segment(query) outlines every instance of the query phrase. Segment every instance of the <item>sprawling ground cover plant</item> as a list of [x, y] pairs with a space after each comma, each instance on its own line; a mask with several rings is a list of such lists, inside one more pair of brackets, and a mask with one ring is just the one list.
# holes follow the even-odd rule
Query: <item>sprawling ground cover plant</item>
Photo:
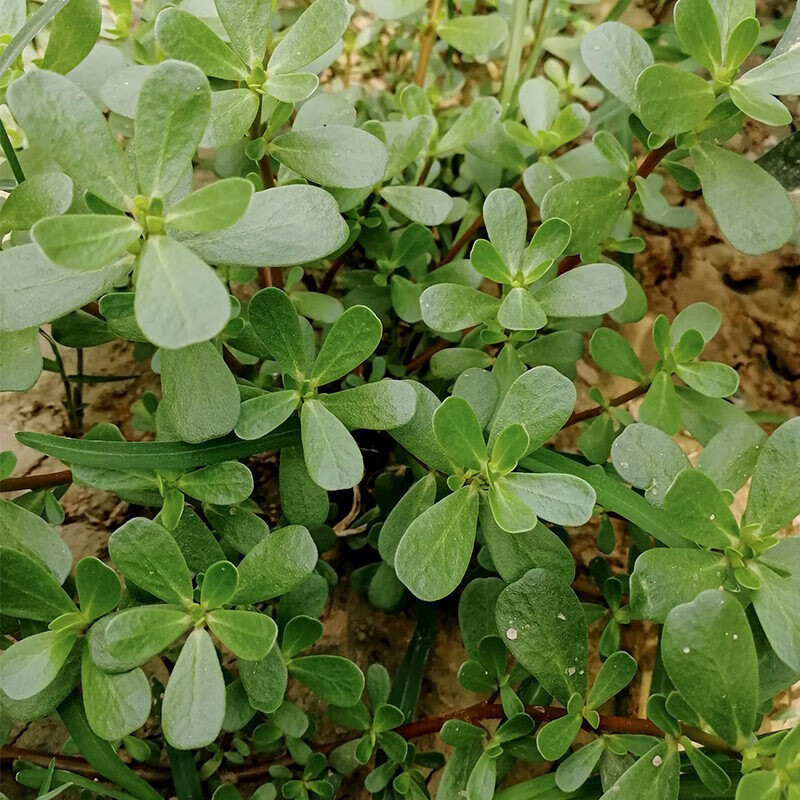
[[[781, 534], [800, 512], [800, 419], [778, 420], [744, 407], [734, 368], [702, 358], [722, 319], [710, 302], [652, 321], [653, 356], [646, 366], [620, 331], [648, 313], [632, 256], [645, 248], [634, 221], [674, 228], [697, 223], [680, 192], [701, 192], [729, 244], [751, 256], [779, 248], [796, 236], [800, 140], [792, 134], [756, 163], [726, 146], [748, 120], [781, 127], [793, 121], [780, 96], [800, 94], [800, 14], [761, 26], [752, 0], [677, 0], [669, 22], [640, 32], [619, 21], [629, 4], [520, 0], [504, 3], [315, 0], [304, 8], [253, 0], [177, 4], [48, 0], [28, 15], [25, 0], [0, 2], [1, 168], [0, 341], [2, 390], [26, 391], [49, 369], [63, 377], [69, 436], [18, 432], [19, 443], [61, 460], [70, 469], [16, 478], [13, 453], [0, 453], [2, 490], [28, 490], [0, 502], [1, 730], [53, 714], [67, 727], [71, 756], [2, 750], [29, 796], [54, 797], [66, 788], [118, 799], [236, 800], [243, 785], [259, 800], [372, 794], [375, 798], [655, 800], [719, 797], [753, 800], [800, 799], [800, 727], [758, 733], [776, 695], [800, 678], [800, 541]], [[417, 630], [397, 671], [311, 649], [324, 631], [319, 619], [339, 575], [325, 556], [332, 551], [377, 612], [417, 614]], [[160, 376], [161, 393], [129, 398], [146, 442], [127, 442], [113, 419], [83, 431], [83, 384], [123, 377], [83, 373], [83, 351], [119, 339]], [[457, 680], [483, 698], [475, 705], [418, 720], [416, 709], [437, 602], [455, 596], [466, 656]], [[110, 491], [129, 504], [129, 519], [108, 534], [108, 559], [74, 558], [57, 531], [69, 483]], [[658, 654], [645, 718], [603, 715], [636, 677], [638, 663], [621, 647], [623, 627], [657, 622]], [[596, 523], [595, 594], [577, 594], [569, 529]], [[584, 359], [633, 387], [615, 398], [590, 387], [591, 407], [575, 412], [577, 364]], [[247, 459], [277, 451], [278, 507], [271, 530]], [[620, 536], [629, 568], [613, 573], [606, 559]], [[681, 431], [703, 450], [692, 464], [673, 437]], [[742, 519], [730, 510], [734, 495], [750, 482]], [[554, 436], [580, 423], [577, 448]], [[436, 749], [416, 749], [415, 738], [438, 732]], [[597, 623], [599, 655], [589, 655], [589, 625]], [[77, 373], [66, 371], [64, 349], [77, 349]]]

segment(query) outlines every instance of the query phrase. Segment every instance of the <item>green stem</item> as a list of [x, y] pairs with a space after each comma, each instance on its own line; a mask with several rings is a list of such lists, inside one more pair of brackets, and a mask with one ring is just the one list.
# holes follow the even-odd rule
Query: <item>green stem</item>
[[60, 352], [56, 343], [52, 337], [43, 330], [40, 330], [41, 335], [49, 342], [53, 353], [55, 362], [63, 384], [65, 392], [65, 407], [67, 411], [71, 433], [76, 436], [80, 436], [79, 431], [80, 426], [73, 395], [71, 384], [64, 365]]
[[414, 717], [424, 675], [425, 667], [435, 631], [435, 605], [427, 603], [417, 603], [417, 624], [402, 660], [395, 674], [388, 702], [403, 711], [407, 723]]
[[194, 751], [178, 750], [167, 744], [166, 749], [176, 795], [179, 800], [203, 800], [203, 790], [194, 756]]
[[58, 707], [58, 713], [78, 750], [99, 773], [132, 795], [140, 800], [164, 800], [156, 790], [124, 764], [110, 743], [98, 737], [91, 728], [86, 717], [81, 697], [77, 691], [73, 691]]
[[[76, 436], [83, 436], [84, 407], [83, 402], [84, 348], [77, 348], [76, 380], [73, 389], [73, 403], [75, 411], [76, 429]], [[67, 378], [72, 383], [72, 379], [68, 374]]]
[[504, 113], [510, 108], [514, 97], [514, 92], [519, 74], [523, 47], [523, 39], [527, 20], [528, 0], [513, 0], [511, 16], [511, 37], [504, 72], [501, 90], [500, 100]]
[[0, 145], [8, 161], [17, 184], [21, 183], [25, 180], [25, 176], [21, 166], [16, 152], [11, 142], [2, 120], [0, 120]]
[[549, 18], [549, 0], [542, 0], [540, 13], [536, 24], [532, 46], [526, 63], [518, 82], [518, 85], [522, 85], [526, 80], [530, 79], [541, 57], [543, 50], [543, 42], [546, 37], [546, 23]]
[[616, 4], [611, 9], [606, 17], [606, 21], [618, 21], [631, 3], [631, 0], [617, 0]]

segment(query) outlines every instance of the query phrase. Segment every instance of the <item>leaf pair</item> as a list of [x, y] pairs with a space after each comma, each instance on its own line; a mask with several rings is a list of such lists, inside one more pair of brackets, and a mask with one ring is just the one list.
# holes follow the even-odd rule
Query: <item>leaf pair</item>
[[164, 650], [190, 627], [194, 628], [178, 657], [164, 697], [162, 719], [166, 736], [172, 745], [183, 750], [207, 745], [217, 737], [225, 712], [225, 688], [217, 653], [204, 625], [226, 646], [243, 659], [265, 658], [275, 640], [278, 628], [270, 617], [251, 610], [223, 608], [232, 603], [245, 604], [283, 593], [306, 578], [316, 562], [316, 550], [306, 529], [288, 527], [269, 535], [242, 560], [238, 569], [227, 560], [210, 565], [203, 577], [199, 606], [194, 603], [191, 575], [176, 541], [158, 523], [136, 518], [117, 530], [108, 543], [113, 561], [133, 584], [169, 604], [132, 607], [113, 616], [102, 629], [98, 629], [93, 643], [112, 663], [140, 664]]
[[[161, 49], [170, 57], [196, 64], [206, 75], [230, 81], [246, 82], [252, 91], [269, 94], [277, 100], [292, 103], [303, 100], [313, 93], [319, 84], [316, 75], [306, 69], [337, 44], [348, 25], [349, 13], [346, 4], [340, 0], [324, 0], [317, 6], [308, 8], [289, 29], [275, 48], [265, 67], [263, 61], [267, 46], [270, 21], [269, 8], [255, 2], [249, 2], [245, 6], [225, 0], [217, 0], [217, 11], [230, 40], [231, 46], [222, 41], [203, 21], [186, 11], [177, 8], [165, 9], [156, 19], [156, 39]], [[257, 104], [253, 108], [253, 117], [256, 112]]]
[[798, 86], [796, 75], [799, 64], [796, 54], [791, 51], [775, 55], [731, 83], [739, 68], [757, 44], [760, 36], [760, 25], [753, 14], [755, 6], [746, 4], [735, 6], [726, 14], [708, 0], [683, 0], [675, 6], [675, 29], [686, 51], [703, 65], [720, 84], [729, 85], [729, 97], [741, 111], [759, 121], [772, 125], [789, 124], [790, 112], [774, 95], [791, 94]]
[[461, 397], [450, 397], [431, 412], [431, 428], [443, 456], [450, 461], [448, 483], [455, 493], [434, 504], [433, 484], [420, 482], [399, 505], [395, 516], [390, 515], [380, 539], [381, 552], [394, 564], [399, 579], [417, 596], [429, 600], [442, 598], [454, 590], [465, 573], [471, 557], [481, 503], [487, 503], [499, 527], [510, 532], [528, 532], [537, 525], [537, 516], [563, 524], [582, 524], [591, 516], [595, 494], [584, 481], [570, 476], [513, 472], [521, 458], [541, 445], [561, 427], [574, 404], [574, 389], [570, 381], [549, 367], [537, 367], [523, 374], [512, 384], [494, 416], [487, 448], [481, 424], [469, 403]]
[[363, 674], [355, 664], [347, 659], [335, 655], [317, 654], [297, 657], [297, 654], [311, 646], [322, 635], [322, 626], [317, 619], [301, 615], [292, 618], [285, 626], [280, 645], [275, 644], [263, 658], [255, 660], [240, 660], [240, 671], [243, 684], [252, 705], [266, 713], [273, 713], [283, 702], [289, 674], [330, 703], [341, 706], [353, 706], [359, 702], [365, 683]]
[[561, 109], [559, 91], [555, 84], [544, 77], [535, 77], [524, 82], [519, 89], [518, 96], [521, 110], [527, 127], [512, 121], [506, 121], [505, 126], [510, 136], [522, 144], [534, 148], [540, 156], [546, 156], [579, 136], [585, 131], [589, 124], [589, 114], [580, 103], [572, 103]]
[[363, 462], [360, 451], [348, 430], [355, 428], [382, 429], [393, 428], [408, 421], [414, 413], [413, 391], [405, 384], [387, 380], [364, 384], [341, 392], [317, 394], [319, 387], [341, 379], [369, 357], [381, 340], [382, 326], [376, 315], [365, 306], [352, 306], [333, 323], [317, 354], [312, 329], [300, 316], [286, 293], [273, 288], [260, 291], [250, 302], [248, 313], [253, 330], [273, 357], [284, 380], [284, 390], [264, 394], [243, 402], [236, 431], [240, 437], [250, 439], [262, 436], [282, 423], [299, 407], [304, 458], [308, 474], [317, 485], [328, 490], [351, 488], [362, 478]]
[[[631, 609], [636, 616], [661, 621], [673, 607], [693, 600], [702, 590], [719, 588], [729, 574], [752, 592], [754, 608], [772, 648], [788, 663], [799, 667], [795, 653], [800, 637], [800, 614], [793, 599], [800, 568], [793, 540], [778, 541], [773, 535], [800, 513], [800, 492], [794, 467], [800, 447], [800, 426], [794, 419], [779, 427], [764, 445], [763, 437], [751, 438], [747, 426], [736, 431], [746, 450], [754, 453], [751, 486], [740, 530], [728, 506], [733, 492], [745, 481], [751, 470], [738, 474], [733, 483], [728, 483], [728, 469], [721, 469], [711, 445], [705, 449], [713, 457], [700, 459], [697, 471], [690, 468], [687, 459], [667, 436], [643, 425], [631, 426], [619, 437], [611, 453], [616, 467], [626, 479], [649, 492], [654, 499], [662, 498], [667, 519], [673, 527], [705, 550], [652, 549], [639, 556], [631, 580]], [[634, 469], [628, 460], [633, 458], [632, 444], [639, 452], [660, 448], [660, 463]], [[727, 446], [719, 451], [729, 457], [732, 451]], [[725, 550], [725, 556], [712, 549]]]
[[[16, 82], [8, 100], [32, 142], [48, 151], [80, 191], [87, 192], [87, 203], [93, 213], [39, 218], [34, 238], [45, 257], [39, 258], [41, 275], [27, 289], [35, 247], [12, 248], [6, 255], [6, 279], [20, 283], [14, 308], [1, 309], [2, 330], [20, 330], [64, 314], [108, 290], [133, 265], [126, 250], [139, 248], [138, 239], [146, 237], [135, 259], [135, 311], [138, 327], [150, 341], [162, 347], [179, 348], [210, 339], [221, 331], [231, 315], [226, 289], [207, 263], [263, 264], [266, 251], [283, 266], [315, 259], [342, 245], [348, 230], [329, 194], [312, 186], [289, 186], [253, 195], [249, 181], [229, 177], [189, 194], [186, 182], [193, 156], [208, 119], [210, 91], [204, 75], [193, 65], [169, 60], [153, 68], [139, 91], [132, 150], [136, 157], [128, 159], [92, 99], [70, 80], [41, 69]], [[44, 297], [44, 281], [59, 284], [60, 292], [47, 291]], [[60, 212], [60, 208], [45, 204], [41, 213]], [[181, 242], [166, 234], [168, 229], [180, 235]], [[135, 162], [138, 181], [128, 161]], [[76, 271], [74, 276], [55, 265]]]
[[587, 265], [559, 277], [554, 276], [553, 266], [575, 237], [570, 224], [550, 213], [527, 246], [527, 216], [521, 196], [511, 189], [495, 189], [484, 202], [484, 218], [490, 240], [477, 240], [471, 252], [471, 264], [480, 274], [504, 287], [503, 301], [469, 287], [445, 283], [428, 287], [420, 297], [423, 321], [436, 331], [452, 332], [495, 320], [501, 329], [516, 331], [538, 330], [546, 324], [548, 317], [579, 317], [606, 313], [624, 303], [626, 291], [622, 276], [617, 267], [605, 264]]
[[[190, 64], [168, 61], [156, 68], [141, 89], [134, 131], [136, 179], [126, 157], [94, 102], [71, 81], [43, 70], [26, 75], [9, 94], [9, 102], [32, 142], [45, 147], [78, 187], [99, 199], [98, 213], [47, 217], [35, 223], [32, 238], [52, 262], [73, 270], [97, 270], [118, 260], [146, 233], [151, 232], [138, 255], [136, 310], [139, 326], [153, 343], [176, 348], [209, 338], [220, 331], [230, 316], [226, 290], [205, 263], [180, 243], [163, 236], [166, 221], [180, 229], [211, 230], [232, 224], [246, 210], [253, 189], [242, 179], [229, 179], [182, 198], [163, 216], [163, 200], [168, 199], [188, 170], [208, 119], [211, 93], [204, 75]], [[137, 201], [138, 192], [151, 200]]]
[[121, 585], [115, 573], [96, 558], [85, 557], [76, 566], [75, 579], [80, 605], [79, 611], [62, 589], [38, 566], [36, 561], [19, 551], [8, 550], [3, 553], [3, 568], [13, 570], [7, 579], [19, 581], [19, 586], [4, 586], [14, 592], [13, 608], [4, 605], [3, 610], [22, 617], [50, 621], [50, 630], [27, 637], [8, 649], [0, 660], [0, 688], [10, 701], [22, 701], [21, 707], [42, 704], [45, 714], [51, 702], [58, 702], [72, 687], [78, 676], [72, 665], [79, 662], [83, 697], [89, 723], [97, 735], [108, 740], [118, 739], [142, 726], [150, 714], [151, 700], [149, 683], [142, 670], [135, 668], [120, 674], [108, 675], [96, 666], [79, 634], [93, 622], [113, 611], [121, 598]]
[[590, 344], [590, 351], [595, 362], [604, 370], [642, 383], [651, 381], [638, 417], [642, 422], [657, 427], [671, 435], [683, 427], [681, 403], [672, 381], [672, 374], [677, 375], [693, 390], [707, 397], [725, 397], [734, 393], [738, 387], [738, 376], [732, 368], [724, 364], [697, 360], [706, 345], [719, 329], [721, 316], [717, 309], [705, 303], [695, 303], [682, 310], [670, 325], [662, 315], [653, 324], [653, 340], [660, 359], [656, 365], [652, 379], [647, 376], [640, 359], [621, 335], [612, 329], [600, 328], [593, 334]]

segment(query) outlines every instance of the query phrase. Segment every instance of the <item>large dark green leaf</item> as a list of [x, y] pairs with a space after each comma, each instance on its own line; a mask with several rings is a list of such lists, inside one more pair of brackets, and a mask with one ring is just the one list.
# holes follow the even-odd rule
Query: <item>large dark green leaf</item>
[[734, 746], [740, 747], [747, 743], [755, 726], [758, 697], [758, 675], [757, 656], [751, 630], [741, 603], [732, 594], [711, 590], [702, 593], [692, 602], [674, 608], [667, 618], [663, 633], [661, 651], [666, 669], [675, 687], [717, 734]]
[[538, 679], [546, 690], [565, 706], [573, 692], [585, 696], [587, 684], [587, 663], [588, 633], [583, 611], [577, 597], [564, 579], [544, 569], [533, 569], [503, 591], [498, 598], [496, 612], [497, 625], [507, 646], [516, 659]]

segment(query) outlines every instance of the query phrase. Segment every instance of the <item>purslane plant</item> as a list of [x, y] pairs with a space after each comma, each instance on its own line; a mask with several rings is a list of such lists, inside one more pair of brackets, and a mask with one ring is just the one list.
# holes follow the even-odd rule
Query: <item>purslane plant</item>
[[[796, 800], [800, 795], [800, 725], [761, 733], [778, 695], [800, 678], [800, 551], [788, 530], [800, 512], [800, 421], [748, 407], [735, 369], [704, 355], [724, 321], [710, 298], [652, 318], [652, 348], [635, 349], [625, 325], [645, 320], [649, 301], [637, 277], [649, 229], [696, 226], [698, 215], [682, 194], [700, 192], [730, 246], [754, 256], [797, 242], [800, 134], [791, 134], [755, 162], [728, 144], [746, 125], [788, 126], [794, 119], [781, 97], [800, 94], [800, 13], [761, 27], [753, 0], [677, 0], [664, 24], [638, 32], [620, 19], [627, 6], [529, 0], [494, 5], [415, 0], [315, 0], [303, 8], [246, 0], [177, 5], [48, 0], [31, 13], [16, 0], [0, 7], [0, 182], [0, 390], [29, 391], [46, 369], [61, 377], [69, 436], [20, 431], [19, 444], [61, 460], [66, 470], [17, 477], [14, 452], [0, 452], [0, 489], [18, 493], [0, 503], [0, 732], [55, 714], [69, 732], [70, 757], [2, 748], [29, 796], [54, 797], [70, 786], [93, 796], [235, 800], [248, 780], [257, 800], [344, 796], [355, 790], [382, 800], [611, 799], [729, 797], [738, 800]], [[333, 592], [362, 592], [373, 611], [417, 617], [405, 654], [358, 665], [323, 626]], [[88, 385], [134, 378], [86, 371], [85, 352], [116, 341], [149, 365], [159, 390], [129, 395], [130, 419], [106, 419], [83, 432]], [[465, 652], [456, 679], [478, 702], [417, 717], [436, 621], [459, 628]], [[57, 529], [70, 511], [70, 485], [116, 494], [125, 503], [104, 547], [76, 561]], [[633, 681], [647, 704], [639, 716], [620, 716]], [[412, 740], [435, 732], [446, 747], [417, 748]], [[630, 652], [658, 664], [643, 681]], [[539, 778], [519, 779], [518, 763], [535, 765]], [[614, 397], [607, 390], [609, 377], [631, 387]], [[126, 422], [147, 441], [126, 440]]]

